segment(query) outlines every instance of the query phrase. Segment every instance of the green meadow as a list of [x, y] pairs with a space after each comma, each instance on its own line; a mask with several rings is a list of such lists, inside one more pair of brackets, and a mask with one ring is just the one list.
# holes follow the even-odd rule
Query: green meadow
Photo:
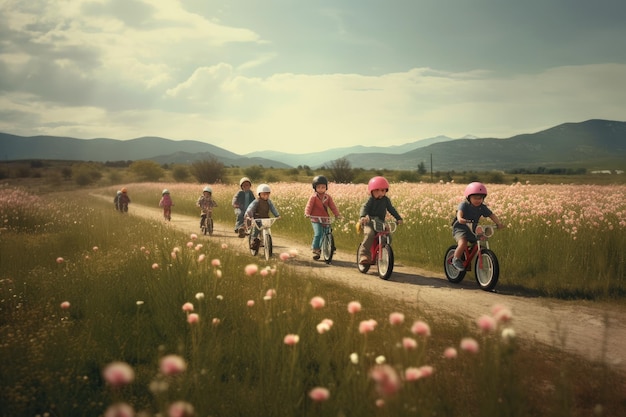
[[[444, 321], [417, 307], [404, 305], [297, 272], [284, 254], [276, 254], [269, 264], [208, 238], [192, 236], [159, 222], [114, 212], [112, 200], [116, 187], [36, 194], [20, 187], [0, 187], [0, 356], [0, 416], [462, 416], [614, 416], [626, 414], [626, 377], [607, 366], [515, 338], [515, 315], [504, 305], [495, 305], [473, 321], [451, 316]], [[521, 186], [517, 188], [494, 187], [488, 199], [510, 228], [497, 232], [492, 245], [506, 274], [499, 285], [552, 297], [586, 298], [601, 302], [624, 303], [624, 186], [543, 189]], [[457, 204], [458, 189], [453, 186], [393, 186], [390, 195], [407, 222], [393, 237], [397, 259], [433, 270], [441, 268], [445, 248], [453, 242], [447, 226]], [[274, 232], [309, 242], [312, 230], [302, 217], [303, 201], [310, 191], [306, 183], [275, 183], [272, 197], [284, 218]], [[171, 189], [175, 213], [197, 215], [195, 201], [203, 188], [198, 184], [128, 184], [132, 204], [157, 205], [162, 187]], [[360, 202], [366, 199], [361, 186], [331, 186], [330, 191], [345, 216], [335, 227], [338, 248], [357, 248], [353, 222]], [[235, 223], [230, 201], [236, 187], [230, 184], [213, 187], [220, 206], [215, 212], [216, 222]], [[111, 203], [89, 194], [110, 195]]]

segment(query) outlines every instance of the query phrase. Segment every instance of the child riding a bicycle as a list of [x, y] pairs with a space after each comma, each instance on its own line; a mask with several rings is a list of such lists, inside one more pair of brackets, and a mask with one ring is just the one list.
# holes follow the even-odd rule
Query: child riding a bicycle
[[[461, 271], [465, 270], [461, 257], [468, 246], [469, 242], [476, 243], [476, 237], [474, 232], [481, 217], [485, 217], [489, 218], [495, 223], [498, 228], [505, 228], [504, 224], [499, 219], [484, 203], [487, 193], [487, 189], [485, 185], [480, 182], [472, 182], [465, 187], [464, 195], [465, 199], [460, 203], [457, 210], [456, 217], [452, 224], [453, 229], [452, 233], [454, 238], [457, 242], [457, 247], [454, 253], [452, 264], [457, 270]], [[472, 224], [472, 229], [469, 228], [468, 224]]]
[[328, 179], [324, 176], [314, 176], [312, 183], [314, 193], [308, 200], [304, 213], [306, 217], [311, 219], [314, 234], [311, 246], [314, 260], [320, 259], [321, 251], [320, 247], [324, 228], [329, 226], [324, 224], [323, 219], [329, 217], [329, 208], [335, 217], [340, 219], [341, 215], [332, 198], [327, 192], [328, 186]]
[[202, 228], [205, 223], [207, 217], [212, 213], [213, 207], [217, 207], [217, 203], [212, 197], [212, 189], [209, 185], [203, 188], [203, 193], [198, 199], [196, 204], [201, 210], [200, 228]]
[[383, 222], [389, 212], [396, 220], [398, 225], [402, 224], [402, 218], [393, 205], [391, 201], [386, 194], [389, 189], [389, 183], [383, 176], [375, 176], [368, 181], [368, 192], [370, 196], [360, 209], [360, 217], [359, 221], [362, 226], [364, 234], [363, 240], [359, 250], [359, 263], [363, 265], [371, 264], [369, 248], [372, 246], [376, 233], [374, 225], [371, 223], [376, 221]]
[[[260, 184], [257, 188], [257, 198], [250, 203], [245, 212], [245, 217], [252, 219], [262, 219], [270, 217], [270, 211], [276, 218], [280, 218], [280, 215], [270, 198], [271, 189], [268, 184]], [[251, 241], [250, 248], [257, 251], [260, 245], [260, 240], [258, 237], [259, 229], [253, 226], [250, 232], [252, 237]]]
[[233, 196], [232, 203], [236, 217], [236, 222], [234, 230], [238, 234], [239, 238], [245, 238], [244, 218], [245, 212], [250, 203], [255, 199], [254, 193], [250, 189], [252, 184], [250, 179], [247, 177], [242, 177], [239, 182], [240, 190]]

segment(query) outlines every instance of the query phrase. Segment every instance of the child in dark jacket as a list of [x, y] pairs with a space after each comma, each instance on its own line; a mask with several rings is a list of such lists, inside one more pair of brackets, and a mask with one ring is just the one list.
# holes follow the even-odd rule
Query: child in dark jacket
[[233, 196], [232, 203], [236, 217], [236, 222], [234, 231], [238, 234], [239, 238], [245, 237], [244, 217], [246, 209], [255, 198], [254, 194], [251, 190], [251, 183], [250, 179], [246, 177], [242, 177], [239, 182], [240, 190]]
[[383, 176], [377, 176], [370, 179], [368, 186], [368, 191], [371, 195], [361, 208], [360, 213], [360, 222], [363, 227], [364, 237], [359, 250], [359, 263], [365, 265], [371, 263], [370, 259], [370, 249], [376, 233], [372, 223], [376, 221], [380, 222], [384, 221], [388, 212], [395, 218], [398, 224], [402, 224], [402, 218], [386, 195], [389, 189], [389, 183]]

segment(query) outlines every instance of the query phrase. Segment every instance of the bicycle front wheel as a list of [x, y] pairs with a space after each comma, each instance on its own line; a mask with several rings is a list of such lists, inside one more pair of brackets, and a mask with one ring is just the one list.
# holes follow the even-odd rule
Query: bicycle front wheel
[[254, 238], [252, 233], [251, 232], [248, 236], [248, 247], [249, 245], [251, 255], [255, 256], [258, 254], [258, 250], [259, 250], [258, 246], [254, 244], [255, 238]]
[[476, 280], [480, 288], [486, 291], [492, 291], [495, 287], [498, 281], [499, 275], [499, 264], [496, 256], [490, 249], [482, 249], [480, 257], [477, 256], [474, 264], [474, 268]]
[[214, 228], [213, 219], [211, 218], [207, 218], [207, 227], [209, 235], [213, 235], [213, 226]]
[[388, 280], [392, 273], [394, 265], [394, 254], [392, 249], [390, 245], [383, 245], [380, 250], [380, 255], [377, 260], [378, 274], [381, 279]]
[[270, 261], [269, 260], [272, 256], [273, 249], [272, 244], [272, 239], [271, 234], [267, 233], [265, 234], [264, 235], [264, 254], [266, 261]]
[[334, 241], [333, 235], [329, 233], [322, 236], [321, 247], [321, 254], [324, 260], [327, 264], [331, 263], [333, 257]]

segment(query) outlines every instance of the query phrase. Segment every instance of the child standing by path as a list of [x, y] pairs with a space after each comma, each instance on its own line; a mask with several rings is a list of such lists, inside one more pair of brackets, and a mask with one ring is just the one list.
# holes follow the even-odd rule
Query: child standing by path
[[312, 242], [312, 251], [314, 260], [319, 260], [321, 253], [320, 245], [324, 228], [329, 226], [323, 223], [320, 218], [329, 217], [328, 209], [330, 209], [336, 218], [341, 218], [340, 214], [331, 196], [327, 194], [328, 182], [327, 178], [323, 176], [317, 176], [313, 178], [312, 185], [314, 193], [309, 199], [305, 208], [305, 216], [311, 219], [314, 234]]
[[246, 210], [249, 205], [255, 198], [253, 193], [250, 189], [252, 185], [250, 179], [246, 177], [242, 177], [239, 182], [240, 189], [234, 196], [232, 200], [232, 205], [235, 210], [236, 222], [234, 231], [238, 234], [239, 238], [245, 237], [244, 216]]
[[[505, 227], [499, 219], [484, 203], [487, 193], [485, 185], [479, 182], [472, 182], [466, 188], [464, 192], [465, 200], [460, 203], [457, 210], [456, 218], [452, 225], [453, 227], [453, 235], [458, 244], [454, 254], [452, 263], [455, 268], [460, 271], [464, 270], [463, 262], [460, 258], [468, 246], [468, 242], [476, 243], [475, 229], [481, 217], [487, 217], [496, 223], [498, 228], [503, 228]], [[468, 224], [472, 224], [471, 231]]]
[[171, 221], [171, 208], [174, 204], [171, 198], [169, 190], [165, 189], [162, 192], [162, 197], [159, 203], [159, 207], [163, 207], [163, 215], [165, 220], [170, 221]]
[[[251, 202], [245, 211], [245, 217], [257, 219], [269, 218], [270, 211], [276, 218], [280, 218], [280, 215], [270, 198], [271, 190], [269, 184], [260, 184], [257, 188], [257, 192], [258, 198]], [[260, 245], [260, 240], [258, 237], [259, 230], [255, 227], [253, 227], [251, 233], [252, 238], [251, 249], [258, 250]]]
[[374, 228], [372, 222], [376, 221], [380, 222], [384, 221], [388, 211], [396, 220], [398, 225], [402, 224], [402, 218], [386, 195], [389, 189], [389, 183], [383, 176], [377, 176], [370, 179], [368, 183], [368, 191], [370, 196], [360, 209], [360, 223], [363, 227], [364, 235], [362, 243], [359, 250], [359, 263], [365, 265], [371, 263], [370, 258], [370, 249], [376, 233]]
[[217, 203], [212, 197], [212, 189], [209, 185], [203, 188], [203, 193], [198, 199], [196, 205], [201, 208], [201, 213], [200, 228], [202, 228], [207, 217], [212, 214], [213, 207], [217, 207]]

